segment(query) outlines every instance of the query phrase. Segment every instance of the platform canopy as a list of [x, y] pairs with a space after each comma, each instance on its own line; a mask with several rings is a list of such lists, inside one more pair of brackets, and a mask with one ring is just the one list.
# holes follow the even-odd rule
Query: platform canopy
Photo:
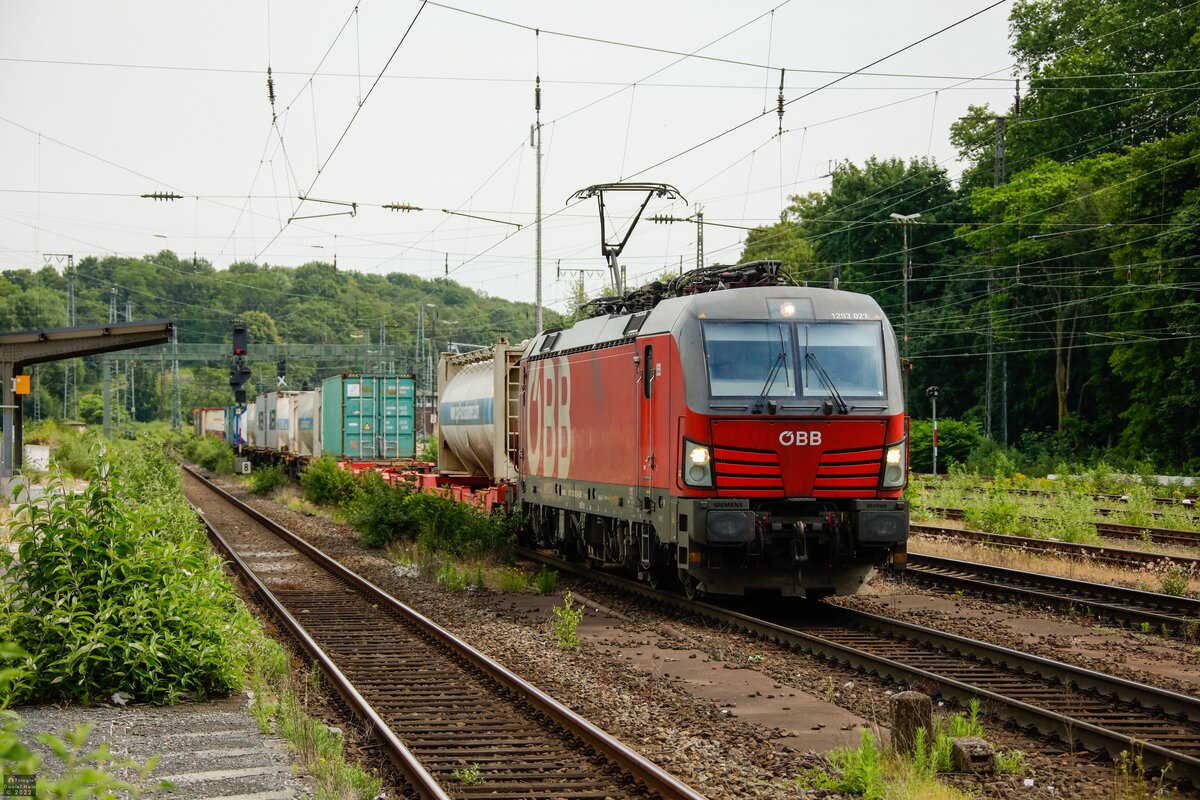
[[21, 455], [20, 448], [21, 410], [15, 394], [14, 378], [23, 373], [24, 367], [45, 362], [80, 357], [165, 343], [171, 340], [174, 323], [166, 320], [118, 322], [99, 325], [0, 333], [0, 407], [3, 411], [3, 434], [0, 446], [0, 494], [7, 495], [14, 468], [20, 465]]

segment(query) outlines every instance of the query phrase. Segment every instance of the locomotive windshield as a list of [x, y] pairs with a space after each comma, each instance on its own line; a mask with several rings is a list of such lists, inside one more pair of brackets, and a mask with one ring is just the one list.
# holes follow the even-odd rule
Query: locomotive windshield
[[885, 397], [882, 329], [878, 322], [706, 322], [702, 323], [710, 393], [713, 398], [774, 398], [783, 400], [805, 398], [823, 401], [839, 394], [843, 397], [881, 399]]

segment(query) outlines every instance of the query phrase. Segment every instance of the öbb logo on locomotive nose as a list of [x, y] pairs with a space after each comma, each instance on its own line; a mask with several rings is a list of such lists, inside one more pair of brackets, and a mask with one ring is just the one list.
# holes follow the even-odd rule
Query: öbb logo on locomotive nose
[[781, 432], [778, 438], [780, 444], [786, 447], [791, 446], [819, 446], [822, 442], [822, 432], [818, 430], [811, 431], [801, 430], [786, 430]]

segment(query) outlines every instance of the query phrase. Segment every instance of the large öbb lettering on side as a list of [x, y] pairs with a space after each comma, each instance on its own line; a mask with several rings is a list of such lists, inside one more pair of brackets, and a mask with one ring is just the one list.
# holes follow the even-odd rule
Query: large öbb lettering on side
[[529, 371], [528, 424], [529, 441], [527, 449], [530, 473], [554, 477], [566, 477], [569, 473], [571, 449], [570, 412], [571, 393], [569, 364], [566, 357], [533, 361]]

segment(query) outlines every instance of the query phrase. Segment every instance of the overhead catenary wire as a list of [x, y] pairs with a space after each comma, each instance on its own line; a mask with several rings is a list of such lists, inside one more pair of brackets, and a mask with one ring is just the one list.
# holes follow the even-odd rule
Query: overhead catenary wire
[[[382, 77], [403, 45], [416, 22], [429, 0], [422, 0], [420, 6], [381, 69], [379, 74], [373, 82], [351, 116], [342, 132], [328, 154], [318, 167], [315, 175], [305, 191], [301, 194], [301, 198], [307, 196], [315, 186], [325, 167], [337, 152], [361, 111], [379, 84]], [[271, 239], [255, 256], [256, 261], [278, 239], [281, 229]], [[302, 198], [300, 204], [293, 208], [292, 214], [293, 218], [304, 202]]]

